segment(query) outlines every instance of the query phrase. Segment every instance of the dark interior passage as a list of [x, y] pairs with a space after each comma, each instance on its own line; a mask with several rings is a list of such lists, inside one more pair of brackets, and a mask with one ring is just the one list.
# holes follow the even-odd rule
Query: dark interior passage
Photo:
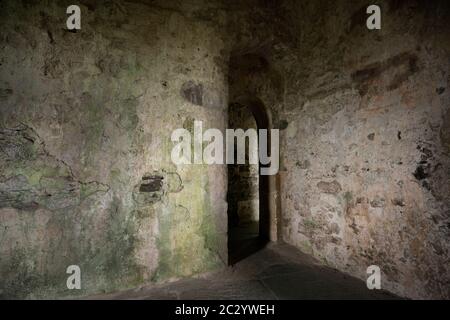
[[[265, 178], [260, 175], [260, 169], [258, 164], [251, 164], [249, 160], [249, 156], [251, 152], [258, 153], [258, 145], [250, 143], [249, 138], [245, 139], [245, 164], [238, 164], [236, 160], [237, 148], [235, 143], [235, 163], [228, 165], [228, 192], [227, 196], [228, 208], [228, 222], [229, 230], [228, 234], [229, 264], [233, 264], [255, 252], [260, 249], [265, 245], [268, 232], [265, 229], [266, 224], [261, 224], [267, 220], [264, 214], [267, 203], [267, 192], [263, 192], [265, 184]], [[229, 106], [229, 128], [240, 129], [245, 131], [249, 129], [255, 129], [255, 133], [260, 128], [251, 108], [245, 104], [234, 103]]]

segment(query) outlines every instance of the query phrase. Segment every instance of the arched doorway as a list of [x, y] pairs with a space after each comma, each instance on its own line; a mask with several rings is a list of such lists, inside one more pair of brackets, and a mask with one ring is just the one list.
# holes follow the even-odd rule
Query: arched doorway
[[[260, 148], [258, 145], [254, 146], [250, 145], [246, 139], [246, 160], [244, 164], [228, 164], [228, 192], [227, 196], [228, 208], [228, 250], [229, 264], [233, 264], [243, 259], [262, 248], [269, 241], [270, 229], [270, 221], [269, 180], [269, 176], [265, 175], [261, 175], [261, 164], [250, 164], [248, 156], [252, 147]], [[228, 128], [233, 129], [243, 129], [244, 131], [248, 129], [269, 129], [269, 119], [262, 102], [258, 99], [240, 99], [239, 102], [234, 102], [229, 105], [229, 119]], [[270, 143], [270, 135], [267, 140]], [[270, 144], [268, 148], [270, 151]]]

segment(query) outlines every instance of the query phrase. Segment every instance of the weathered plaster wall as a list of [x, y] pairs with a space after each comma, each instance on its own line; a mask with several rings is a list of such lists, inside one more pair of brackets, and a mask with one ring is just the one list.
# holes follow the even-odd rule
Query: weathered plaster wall
[[415, 298], [450, 298], [450, 156], [448, 144], [450, 97], [450, 9], [447, 1], [382, 1], [382, 30], [370, 32], [365, 26], [367, 1], [298, 1], [291, 4], [291, 22], [296, 39], [289, 52], [296, 52], [285, 60], [286, 84], [284, 103], [280, 118], [289, 122], [282, 136], [283, 171], [281, 177], [283, 239], [320, 259], [325, 263], [364, 279], [368, 265], [377, 264], [382, 270], [382, 287], [404, 296]]
[[[2, 1], [0, 5], [0, 157], [0, 297], [31, 298], [79, 295], [128, 287], [145, 282], [187, 276], [215, 268], [227, 261], [226, 234], [226, 167], [197, 165], [175, 166], [170, 160], [172, 130], [183, 127], [192, 129], [194, 119], [204, 121], [204, 127], [224, 128], [226, 124], [227, 88], [226, 70], [228, 58], [223, 34], [225, 19], [223, 11], [210, 1], [111, 1], [104, 2], [80, 1], [82, 13], [82, 30], [77, 32], [65, 31], [67, 1]], [[66, 267], [73, 264], [81, 266], [82, 290], [66, 290]]]

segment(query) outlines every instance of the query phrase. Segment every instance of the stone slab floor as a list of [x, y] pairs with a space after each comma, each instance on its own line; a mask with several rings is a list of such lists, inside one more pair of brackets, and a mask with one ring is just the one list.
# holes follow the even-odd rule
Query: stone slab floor
[[255, 300], [266, 299], [399, 299], [392, 294], [381, 290], [368, 290], [364, 281], [349, 276], [331, 268], [319, 265], [314, 259], [285, 244], [276, 244], [270, 243], [263, 249], [236, 264], [221, 271], [195, 278], [180, 280], [156, 286], [145, 286], [130, 290], [115, 293], [98, 295], [87, 297], [89, 299], [185, 299], [189, 300], [204, 299], [251, 299]]

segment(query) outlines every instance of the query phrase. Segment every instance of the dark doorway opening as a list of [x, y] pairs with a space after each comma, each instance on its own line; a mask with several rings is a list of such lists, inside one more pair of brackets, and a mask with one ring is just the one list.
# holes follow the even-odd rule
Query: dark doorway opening
[[[249, 164], [249, 154], [252, 150], [257, 153], [259, 149], [259, 144], [251, 145], [246, 138], [245, 160], [245, 164], [236, 164], [236, 157], [235, 164], [228, 164], [228, 192], [227, 196], [228, 208], [228, 254], [229, 264], [234, 264], [263, 248], [269, 240], [270, 225], [269, 212], [269, 183], [268, 176], [261, 175], [261, 164]], [[248, 99], [238, 103], [231, 103], [229, 107], [229, 129], [242, 129], [245, 131], [248, 129], [269, 129], [269, 121], [263, 105], [258, 99], [252, 100]], [[235, 145], [235, 158], [236, 156], [236, 143]], [[270, 143], [270, 136], [268, 140]]]

